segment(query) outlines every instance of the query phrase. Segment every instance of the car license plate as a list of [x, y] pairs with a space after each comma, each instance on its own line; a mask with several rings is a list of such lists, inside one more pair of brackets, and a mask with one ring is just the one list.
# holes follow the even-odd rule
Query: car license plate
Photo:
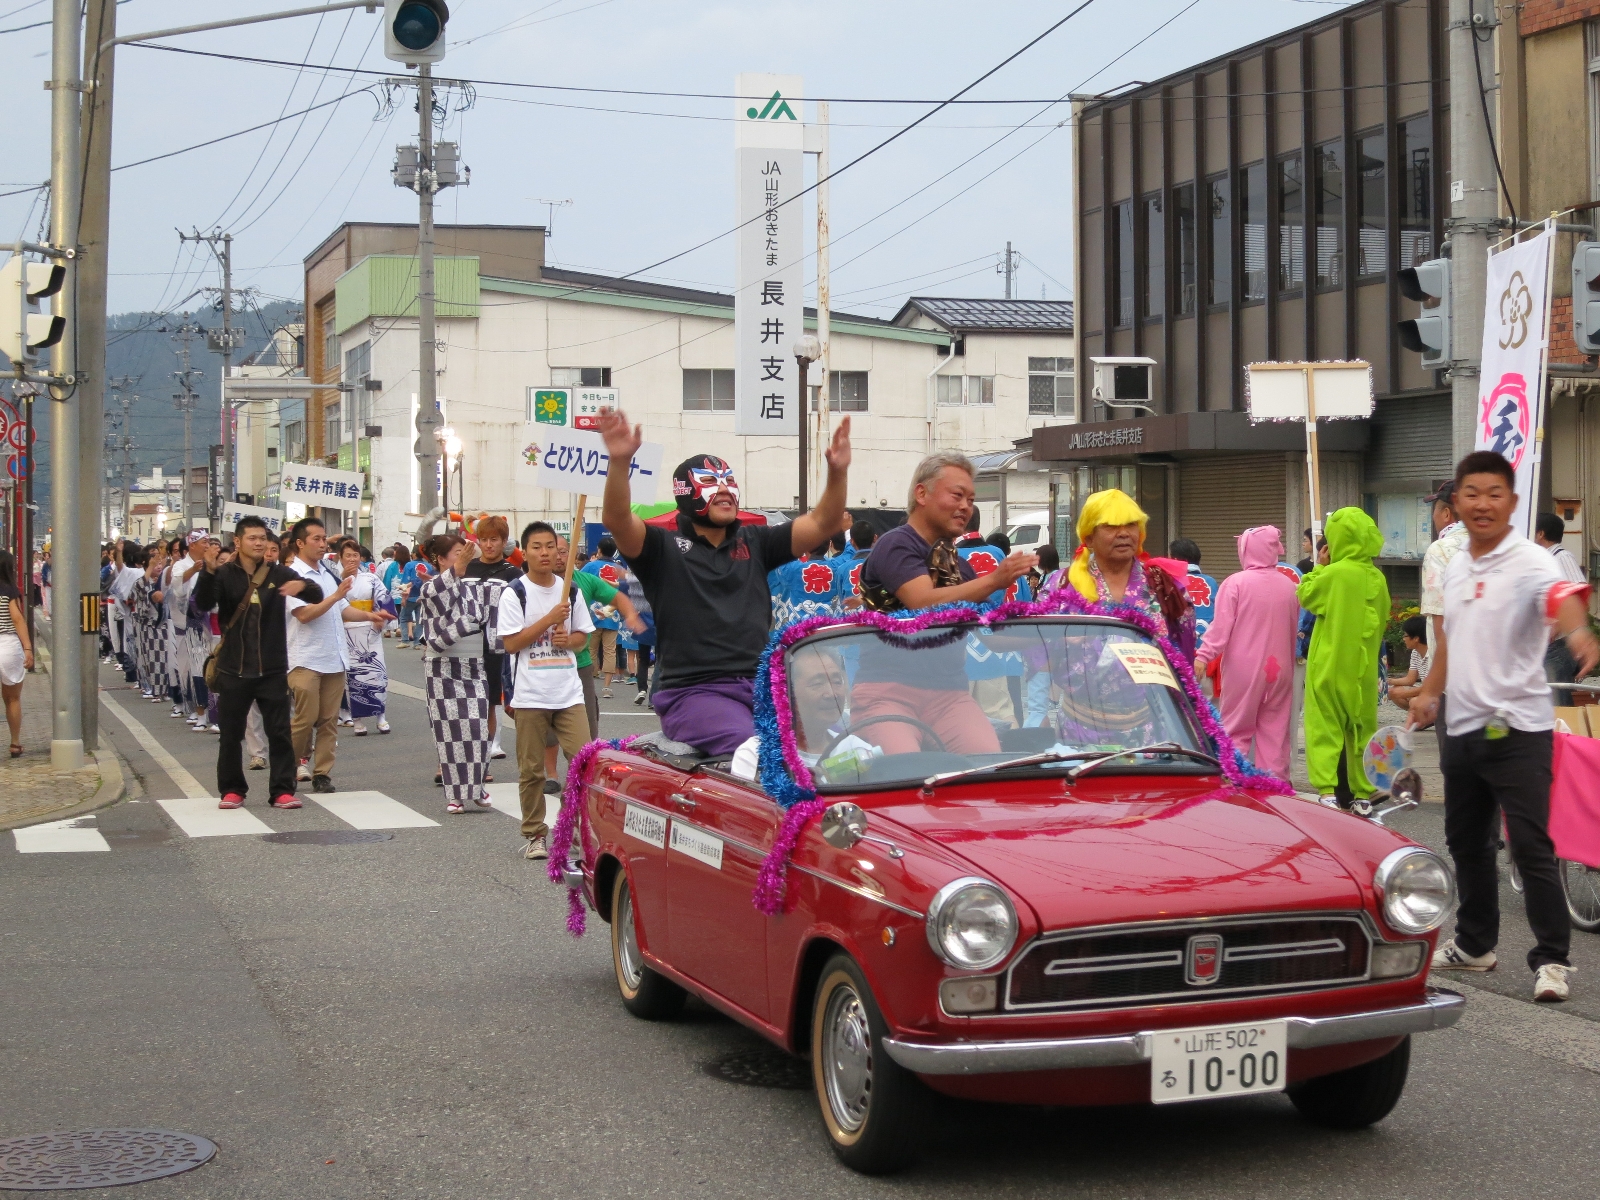
[[1161, 1031], [1153, 1035], [1151, 1102], [1161, 1104], [1285, 1090], [1287, 1025], [1283, 1020], [1250, 1024]]

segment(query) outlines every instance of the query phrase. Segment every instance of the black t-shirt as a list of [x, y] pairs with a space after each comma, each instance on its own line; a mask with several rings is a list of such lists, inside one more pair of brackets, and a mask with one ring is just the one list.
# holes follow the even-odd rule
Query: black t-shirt
[[[488, 563], [480, 559], [475, 559], [466, 566], [465, 578], [482, 579], [500, 579], [508, 583], [520, 577], [522, 573], [519, 569], [504, 559], [494, 563]], [[488, 632], [486, 628], [484, 636], [484, 644], [483, 655], [486, 660], [493, 660], [501, 657], [489, 649]], [[497, 613], [490, 613], [490, 628], [494, 625]]]
[[648, 524], [640, 555], [625, 560], [636, 574], [654, 613], [657, 636], [657, 680], [662, 688], [684, 687], [717, 678], [753, 676], [771, 629], [771, 600], [766, 573], [794, 559], [791, 526], [739, 526], [714, 547], [681, 517], [676, 532]]
[[[922, 650], [912, 654], [871, 644], [863, 649], [856, 679], [857, 683], [895, 683], [924, 688], [948, 689], [953, 681], [961, 678], [965, 649], [963, 640], [959, 639], [948, 647]], [[877, 585], [894, 594], [911, 579], [928, 576], [933, 546], [908, 522], [879, 537], [872, 548], [861, 576], [863, 589]], [[963, 583], [976, 577], [976, 571], [966, 559], [958, 559], [958, 567]]]

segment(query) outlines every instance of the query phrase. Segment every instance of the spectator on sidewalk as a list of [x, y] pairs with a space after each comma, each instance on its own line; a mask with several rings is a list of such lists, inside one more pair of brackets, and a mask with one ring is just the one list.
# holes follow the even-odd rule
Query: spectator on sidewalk
[[[1565, 533], [1565, 523], [1557, 513], [1547, 512], [1539, 515], [1535, 523], [1534, 543], [1549, 553], [1559, 575], [1565, 582], [1583, 584], [1587, 582], [1585, 573], [1575, 557], [1563, 544]], [[1552, 632], [1552, 637], [1547, 649], [1545, 662], [1547, 678], [1553, 683], [1574, 683], [1578, 681], [1577, 663], [1565, 641]], [[1561, 697], [1563, 703], [1572, 703], [1567, 693]]]
[[[1498, 814], [1504, 814], [1511, 854], [1524, 882], [1525, 912], [1537, 942], [1526, 959], [1535, 976], [1534, 1001], [1567, 1000], [1571, 920], [1548, 828], [1555, 718], [1544, 663], [1551, 625], [1566, 643], [1584, 674], [1600, 661], [1600, 647], [1588, 626], [1588, 583], [1563, 581], [1550, 555], [1511, 528], [1511, 516], [1519, 501], [1513, 467], [1497, 452], [1480, 451], [1467, 455], [1457, 466], [1455, 502], [1467, 533], [1466, 552], [1454, 555], [1444, 574], [1442, 634], [1432, 643], [1433, 661], [1421, 693], [1409, 704], [1412, 723], [1448, 722], [1441, 761], [1445, 792], [1445, 834], [1460, 892], [1455, 935], [1434, 951], [1434, 970], [1488, 971], [1495, 967], [1500, 917], [1494, 834]], [[1439, 706], [1441, 694], [1450, 696], [1448, 716]]]
[[260, 517], [244, 516], [234, 528], [235, 561], [221, 563], [221, 544], [211, 541], [206, 544], [204, 572], [195, 586], [194, 599], [198, 612], [215, 611], [222, 629], [213, 675], [220, 730], [217, 773], [221, 809], [241, 808], [249, 789], [242, 763], [244, 729], [252, 702], [261, 708], [270, 752], [269, 805], [288, 809], [302, 806], [295, 793], [295, 759], [291, 735], [291, 700], [287, 680], [288, 668], [286, 603], [317, 604], [324, 598], [315, 580], [305, 579], [288, 566], [270, 564], [265, 559], [270, 536]]
[[22, 755], [21, 734], [22, 716], [21, 695], [26, 673], [34, 669], [34, 651], [27, 627], [15, 573], [15, 559], [9, 551], [0, 550], [0, 694], [3, 698], [10, 737], [10, 758], [16, 758]]
[[1388, 690], [1388, 699], [1394, 704], [1404, 709], [1421, 690], [1428, 673], [1427, 620], [1419, 615], [1407, 618], [1402, 624], [1402, 642], [1409, 654], [1408, 669], [1404, 676], [1391, 681]]

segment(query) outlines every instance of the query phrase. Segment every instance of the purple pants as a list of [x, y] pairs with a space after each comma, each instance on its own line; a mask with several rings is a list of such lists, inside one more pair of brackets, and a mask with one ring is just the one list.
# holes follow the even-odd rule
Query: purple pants
[[661, 722], [663, 733], [672, 740], [688, 744], [713, 757], [729, 756], [744, 742], [754, 735], [753, 714], [753, 681], [747, 678], [725, 677], [683, 687], [657, 690], [652, 702]]

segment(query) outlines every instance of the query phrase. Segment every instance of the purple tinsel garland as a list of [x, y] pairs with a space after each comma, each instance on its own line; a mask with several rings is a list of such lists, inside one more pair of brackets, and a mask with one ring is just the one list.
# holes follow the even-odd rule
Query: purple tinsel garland
[[[552, 881], [558, 883], [563, 881], [563, 868], [568, 861], [575, 828], [579, 831], [584, 862], [588, 862], [592, 853], [590, 830], [584, 804], [585, 775], [595, 756], [603, 749], [625, 749], [637, 734], [617, 739], [600, 739], [587, 744], [569, 761], [567, 779], [562, 798], [561, 810], [551, 833], [547, 874]], [[580, 889], [568, 887], [567, 930], [575, 937], [582, 937], [586, 928], [586, 915]]]

